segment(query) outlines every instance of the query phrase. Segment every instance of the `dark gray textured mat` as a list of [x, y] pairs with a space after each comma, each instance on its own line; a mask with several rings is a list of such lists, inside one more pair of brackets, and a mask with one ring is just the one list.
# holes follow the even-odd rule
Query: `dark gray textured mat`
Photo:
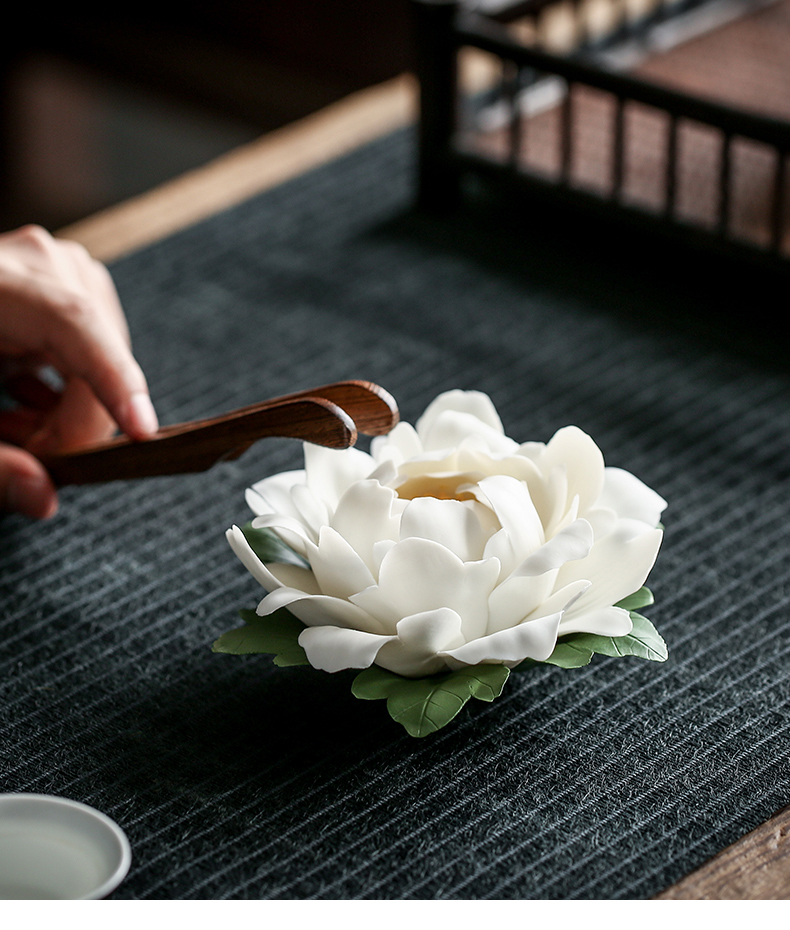
[[616, 257], [606, 263], [596, 245], [551, 230], [522, 237], [494, 228], [485, 203], [445, 222], [411, 215], [410, 137], [397, 135], [118, 263], [114, 271], [163, 423], [215, 413], [259, 399], [345, 377], [374, 379], [392, 391], [411, 422], [439, 391], [455, 386], [490, 392], [511, 437], [544, 440], [570, 422], [592, 433], [611, 464], [629, 468], [668, 499], [666, 540], [650, 581], [658, 603], [648, 612], [671, 649], [666, 665], [595, 657], [590, 667], [568, 672], [550, 668], [512, 677], [500, 701], [471, 704], [449, 728], [422, 741], [408, 738], [379, 703], [354, 700], [347, 675], [274, 668], [269, 658], [215, 655], [210, 644], [260, 592], [225, 544], [224, 529], [248, 517], [242, 490], [256, 479], [301, 463], [299, 444], [272, 440], [204, 475], [66, 490], [60, 516], [43, 526], [6, 516], [0, 523], [0, 640], [1, 790], [54, 793], [87, 802], [118, 820], [130, 836], [135, 862], [117, 897], [627, 898], [652, 896], [790, 802], [789, 742], [790, 383], [759, 341], [707, 321], [714, 310], [754, 311], [760, 297], [741, 307], [737, 291], [680, 280], [678, 269]]

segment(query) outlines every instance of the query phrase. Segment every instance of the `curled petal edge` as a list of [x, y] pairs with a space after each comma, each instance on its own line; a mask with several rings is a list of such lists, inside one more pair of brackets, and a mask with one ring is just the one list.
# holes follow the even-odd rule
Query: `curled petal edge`
[[317, 669], [329, 672], [336, 672], [350, 668], [367, 668], [373, 663], [380, 650], [386, 643], [397, 639], [396, 635], [385, 636], [332, 626], [317, 626], [308, 628], [301, 633], [298, 641], [304, 650], [311, 665]]
[[592, 549], [594, 539], [592, 526], [584, 519], [580, 518], [561, 530], [538, 549], [526, 558], [513, 572], [513, 576], [537, 576], [560, 568], [568, 562], [586, 558]]
[[514, 627], [491, 634], [472, 641], [456, 649], [446, 651], [442, 655], [457, 663], [456, 667], [468, 666], [496, 662], [510, 666], [515, 665], [528, 658], [544, 662], [551, 654], [555, 648], [562, 611], [550, 615], [522, 623]]
[[266, 591], [270, 592], [281, 587], [281, 583], [266, 567], [255, 554], [238, 526], [234, 525], [226, 531], [226, 538], [232, 550], [244, 566]]

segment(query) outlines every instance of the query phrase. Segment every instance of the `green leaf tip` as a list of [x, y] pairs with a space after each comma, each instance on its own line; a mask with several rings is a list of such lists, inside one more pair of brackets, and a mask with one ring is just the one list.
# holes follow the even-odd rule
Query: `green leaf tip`
[[393, 719], [402, 725], [411, 736], [424, 737], [440, 729], [449, 723], [472, 697], [490, 702], [500, 695], [511, 670], [502, 665], [481, 665], [419, 679], [405, 678], [374, 665], [357, 674], [352, 685], [352, 692], [356, 697], [366, 700], [386, 699], [388, 711]]
[[619, 602], [616, 606], [628, 609], [633, 626], [630, 633], [620, 637], [611, 637], [586, 633], [573, 633], [559, 640], [552, 654], [545, 662], [565, 668], [576, 668], [589, 664], [594, 653], [612, 657], [634, 656], [652, 661], [663, 662], [668, 659], [668, 650], [665, 642], [653, 625], [648, 619], [636, 611], [636, 607], [646, 606], [653, 603], [652, 593], [645, 587]]
[[212, 646], [214, 652], [239, 655], [248, 654], [271, 654], [275, 656], [274, 664], [280, 666], [309, 665], [308, 660], [303, 648], [298, 644], [298, 638], [305, 626], [284, 607], [270, 615], [262, 617], [252, 610], [241, 610], [240, 615], [245, 622], [245, 626], [223, 633]]
[[307, 564], [298, 554], [284, 543], [274, 531], [268, 528], [254, 528], [251, 521], [242, 526], [241, 530], [247, 542], [255, 554], [262, 562], [294, 564], [302, 567]]
[[668, 653], [666, 644], [651, 622], [636, 611], [655, 602], [649, 588], [643, 587], [614, 605], [627, 610], [634, 626], [629, 634], [617, 638], [585, 633], [570, 634], [559, 639], [550, 657], [542, 662], [528, 659], [519, 664], [513, 671], [524, 671], [537, 665], [548, 664], [567, 669], [583, 667], [589, 664], [594, 654], [600, 654], [612, 657], [633, 656], [659, 662], [667, 661]]
[[545, 663], [568, 669], [583, 667], [590, 663], [594, 650], [581, 643], [577, 642], [575, 636], [572, 635], [557, 642], [554, 650]]
[[643, 586], [639, 590], [618, 602], [614, 606], [619, 607], [628, 611], [636, 611], [644, 607], [651, 606], [654, 602], [654, 598], [652, 593], [647, 587]]
[[609, 637], [590, 634], [573, 634], [573, 645], [588, 649], [592, 652], [612, 657], [619, 657], [631, 655], [653, 661], [663, 662], [669, 657], [665, 642], [648, 619], [632, 610], [630, 614], [633, 625], [632, 631], [627, 635], [618, 637]]

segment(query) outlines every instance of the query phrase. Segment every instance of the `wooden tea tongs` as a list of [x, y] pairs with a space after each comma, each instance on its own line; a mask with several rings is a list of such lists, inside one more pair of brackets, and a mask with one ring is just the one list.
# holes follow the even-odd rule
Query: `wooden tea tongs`
[[203, 471], [220, 461], [235, 459], [259, 439], [267, 437], [295, 438], [336, 449], [348, 448], [356, 442], [358, 432], [368, 435], [380, 435], [389, 432], [398, 421], [397, 405], [389, 393], [377, 385], [364, 381], [344, 381], [246, 406], [220, 416], [163, 427], [150, 439], [138, 440], [118, 437], [97, 445], [47, 457], [44, 462], [56, 486], [83, 484]]

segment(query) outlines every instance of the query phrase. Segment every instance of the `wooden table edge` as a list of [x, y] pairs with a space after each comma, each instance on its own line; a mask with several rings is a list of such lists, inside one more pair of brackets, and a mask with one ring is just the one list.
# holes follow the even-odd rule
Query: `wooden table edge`
[[[151, 244], [235, 204], [293, 178], [414, 121], [417, 95], [415, 81], [410, 75], [405, 75], [354, 94], [312, 115], [266, 135], [203, 166], [124, 203], [109, 208], [59, 231], [58, 236], [82, 243], [94, 257], [106, 263]], [[653, 900], [790, 900], [790, 806], [660, 894]]]
[[152, 190], [59, 230], [57, 236], [82, 243], [95, 259], [107, 263], [149, 245], [216, 213], [332, 160], [415, 120], [416, 108], [416, 86], [412, 75], [404, 75], [351, 95], [309, 116], [263, 136]]
[[790, 900], [790, 806], [784, 808], [763, 824], [723, 850], [702, 866], [656, 896], [656, 900]]

